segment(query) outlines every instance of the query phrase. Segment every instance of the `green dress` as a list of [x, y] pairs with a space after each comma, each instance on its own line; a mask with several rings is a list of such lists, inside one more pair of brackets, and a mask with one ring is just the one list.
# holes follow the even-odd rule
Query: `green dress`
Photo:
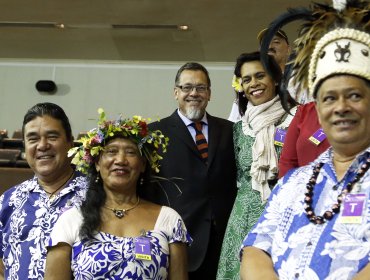
[[[236, 159], [237, 173], [237, 182], [238, 192], [228, 223], [223, 242], [218, 268], [217, 279], [222, 280], [240, 279], [240, 263], [239, 254], [242, 242], [246, 235], [258, 220], [264, 209], [265, 203], [262, 202], [260, 193], [252, 188], [250, 172], [252, 161], [252, 148], [255, 138], [244, 134], [242, 130], [242, 120], [234, 124], [234, 129], [233, 134]], [[282, 148], [277, 147], [278, 156]]]

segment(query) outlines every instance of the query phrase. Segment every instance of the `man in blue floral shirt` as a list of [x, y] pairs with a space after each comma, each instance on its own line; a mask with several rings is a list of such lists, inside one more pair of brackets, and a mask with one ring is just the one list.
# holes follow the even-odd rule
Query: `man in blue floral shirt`
[[[280, 28], [282, 22], [292, 22], [288, 19], [306, 19], [299, 31], [300, 37], [296, 41], [297, 58], [293, 67], [300, 83], [308, 85], [309, 94], [314, 98], [319, 121], [322, 128], [307, 138], [314, 143], [320, 143], [326, 136], [331, 147], [310, 164], [288, 172], [278, 183], [272, 192], [265, 210], [258, 222], [244, 240], [241, 255], [241, 279], [273, 279], [288, 280], [295, 279], [326, 280], [369, 279], [370, 271], [370, 107], [370, 30], [369, 21], [370, 1], [333, 1], [333, 7], [323, 4], [313, 4], [310, 11], [306, 9], [291, 9], [272, 24], [266, 38], [270, 38], [276, 28]], [[264, 41], [261, 46], [267, 46], [268, 41]]]
[[27, 162], [35, 174], [33, 178], [11, 188], [0, 197], [0, 249], [0, 278], [11, 279], [43, 279], [44, 275], [46, 255], [46, 248], [51, 230], [59, 217], [66, 209], [74, 205], [80, 205], [85, 195], [87, 183], [86, 178], [74, 170], [67, 155], [68, 150], [73, 147], [73, 138], [68, 118], [62, 108], [52, 103], [39, 103], [32, 107], [25, 115], [22, 128]]

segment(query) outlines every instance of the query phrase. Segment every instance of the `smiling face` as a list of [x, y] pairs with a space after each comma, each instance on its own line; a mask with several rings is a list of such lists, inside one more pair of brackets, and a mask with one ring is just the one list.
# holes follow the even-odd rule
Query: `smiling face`
[[45, 114], [44, 116], [35, 118], [27, 123], [24, 127], [25, 155], [28, 163], [39, 179], [45, 182], [49, 182], [58, 179], [71, 171], [70, 160], [67, 156], [68, 150], [73, 147], [73, 143], [67, 140], [65, 131], [60, 120], [55, 119]]
[[271, 100], [275, 97], [275, 84], [271, 77], [267, 75], [260, 61], [251, 61], [243, 64], [241, 68], [242, 86], [247, 99], [254, 105], [259, 105]]
[[201, 120], [205, 113], [206, 108], [211, 95], [211, 91], [208, 84], [206, 75], [203, 71], [197, 70], [184, 70], [181, 74], [179, 78], [178, 84], [175, 86], [205, 86], [208, 88], [204, 91], [198, 92], [194, 87], [190, 92], [186, 93], [180, 87], [175, 87], [174, 92], [175, 98], [178, 102], [180, 112], [189, 119], [193, 121]]
[[366, 83], [363, 79], [354, 76], [346, 75], [338, 75], [327, 79], [323, 82], [318, 90], [317, 99], [317, 109], [320, 123], [326, 134], [330, 143], [335, 150], [352, 153], [354, 155], [367, 148], [370, 144], [370, 91], [369, 82]]
[[136, 186], [141, 173], [145, 172], [145, 159], [140, 155], [140, 151], [135, 143], [128, 139], [122, 138], [114, 138], [108, 142], [104, 148], [104, 150], [101, 154], [99, 160], [96, 164], [96, 168], [102, 179], [104, 187], [108, 189], [112, 189], [116, 191], [122, 191], [127, 190], [136, 191]]

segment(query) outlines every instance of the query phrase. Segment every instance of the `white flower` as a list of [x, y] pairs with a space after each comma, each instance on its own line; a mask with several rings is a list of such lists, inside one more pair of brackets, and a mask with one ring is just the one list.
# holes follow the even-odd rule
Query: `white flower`
[[300, 228], [294, 233], [291, 234], [288, 239], [289, 245], [290, 248], [294, 248], [301, 244], [305, 244], [309, 242], [311, 237], [315, 235], [315, 226], [311, 223], [307, 225]]
[[338, 242], [337, 240], [333, 240], [332, 242], [325, 243], [325, 248], [321, 253], [322, 256], [327, 255], [329, 255], [332, 259], [336, 259], [336, 258], [339, 252], [339, 257], [340, 255], [341, 250], [338, 251]]
[[345, 0], [333, 0], [333, 8], [340, 12], [341, 11], [345, 9], [346, 7], [347, 1]]
[[343, 268], [339, 268], [332, 272], [325, 280], [345, 280], [349, 279], [350, 274], [353, 270], [353, 268], [351, 267], [341, 267]]

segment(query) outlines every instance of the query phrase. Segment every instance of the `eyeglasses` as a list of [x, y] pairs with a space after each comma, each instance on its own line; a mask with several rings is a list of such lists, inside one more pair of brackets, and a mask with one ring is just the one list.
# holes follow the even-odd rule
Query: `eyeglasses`
[[190, 85], [177, 85], [176, 87], [181, 89], [184, 93], [189, 93], [193, 91], [193, 89], [195, 89], [197, 93], [205, 93], [209, 88], [208, 86], [204, 85], [194, 85], [188, 84]]

